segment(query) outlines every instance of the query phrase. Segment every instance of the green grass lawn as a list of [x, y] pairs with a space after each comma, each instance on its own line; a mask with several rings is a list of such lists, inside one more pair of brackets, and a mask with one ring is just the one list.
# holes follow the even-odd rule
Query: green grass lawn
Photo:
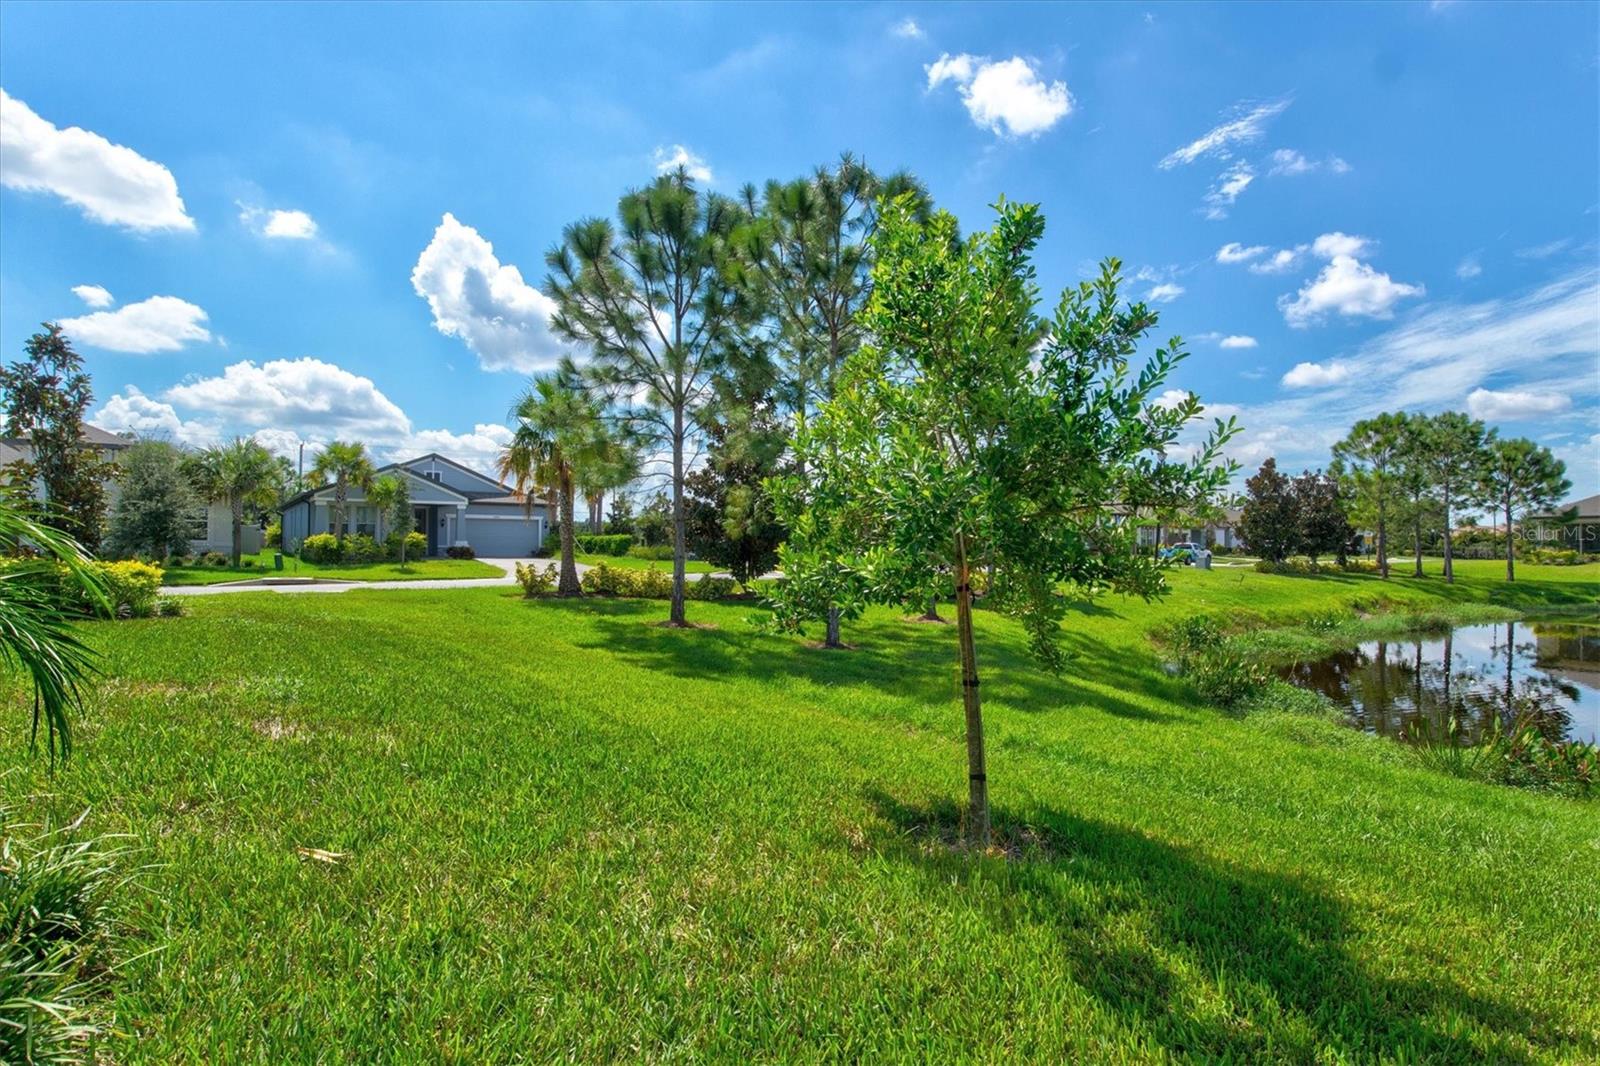
[[273, 551], [268, 548], [253, 558], [254, 566], [230, 567], [193, 566], [167, 568], [163, 581], [165, 585], [204, 585], [266, 577], [315, 577], [362, 581], [379, 581], [497, 577], [503, 573], [499, 568], [477, 560], [461, 560], [445, 558], [427, 558], [408, 561], [403, 569], [397, 562], [361, 564], [317, 564], [285, 556], [283, 572], [273, 569]]
[[[93, 830], [129, 833], [139, 868], [126, 900], [130, 955], [113, 977], [111, 1061], [841, 1060], [1115, 1062], [1591, 1062], [1600, 1060], [1600, 805], [1450, 778], [1420, 767], [1402, 747], [1315, 718], [1267, 713], [1236, 719], [1204, 706], [1161, 669], [1145, 632], [1176, 613], [1215, 609], [1293, 613], [1477, 598], [1524, 608], [1597, 602], [1597, 574], [1528, 567], [1514, 587], [1472, 571], [1457, 583], [1179, 571], [1164, 603], [1107, 598], [1068, 617], [1069, 670], [1055, 679], [1029, 664], [1017, 625], [980, 611], [978, 640], [997, 828], [1010, 853], [976, 857], [951, 847], [966, 773], [953, 630], [878, 610], [844, 630], [855, 651], [827, 652], [749, 627], [750, 605], [690, 604], [690, 617], [715, 629], [662, 630], [662, 602], [523, 600], [504, 589], [219, 597], [194, 603], [187, 617], [89, 626], [106, 659], [70, 764], [53, 775], [25, 753], [23, 696], [12, 683], [0, 797], [34, 818], [87, 816]], [[301, 856], [299, 847], [338, 853], [335, 863]]]
[[[672, 560], [650, 560], [627, 556], [592, 555], [579, 553], [574, 558], [579, 563], [592, 566], [602, 563], [615, 567], [630, 569], [655, 569], [670, 573], [672, 569]], [[707, 562], [696, 560], [686, 560], [686, 573], [709, 573], [718, 572], [718, 568]]]

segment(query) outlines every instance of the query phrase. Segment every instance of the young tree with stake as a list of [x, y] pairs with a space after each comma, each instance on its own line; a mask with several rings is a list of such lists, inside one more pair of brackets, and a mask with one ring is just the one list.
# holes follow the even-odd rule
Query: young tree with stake
[[1037, 317], [1032, 252], [1044, 229], [1037, 206], [999, 203], [995, 228], [962, 241], [948, 212], [920, 222], [906, 197], [887, 206], [874, 239], [873, 294], [863, 315], [868, 342], [845, 366], [834, 399], [799, 427], [795, 454], [806, 461], [808, 488], [796, 477], [777, 479], [772, 487], [792, 533], [781, 560], [786, 579], [774, 593], [777, 622], [797, 628], [811, 618], [837, 572], [856, 574], [865, 599], [914, 604], [927, 592], [930, 570], [947, 567], [955, 578], [957, 635], [968, 753], [968, 839], [986, 846], [990, 820], [972, 590], [974, 569], [992, 562], [995, 581], [988, 600], [1022, 621], [1036, 656], [1058, 670], [1064, 662], [1057, 640], [1066, 605], [1059, 586], [1157, 596], [1163, 589], [1162, 564], [1137, 549], [1135, 525], [1124, 520], [1123, 500], [1195, 499], [1220, 489], [1232, 470], [1217, 457], [1234, 426], [1220, 422], [1186, 465], [1159, 460], [1202, 406], [1192, 393], [1176, 404], [1161, 403], [1162, 386], [1183, 352], [1176, 340], [1136, 368], [1131, 363], [1157, 315], [1143, 304], [1125, 305], [1119, 293], [1119, 263], [1108, 259], [1097, 279], [1064, 292], [1051, 321]]

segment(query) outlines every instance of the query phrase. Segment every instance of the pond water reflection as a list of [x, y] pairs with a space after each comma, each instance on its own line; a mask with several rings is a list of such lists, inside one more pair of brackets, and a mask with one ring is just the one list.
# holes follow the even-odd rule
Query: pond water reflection
[[1519, 621], [1461, 627], [1446, 635], [1371, 642], [1317, 661], [1283, 667], [1280, 676], [1300, 686], [1320, 691], [1349, 712], [1353, 723], [1372, 732], [1398, 737], [1446, 737], [1452, 717], [1459, 719], [1464, 742], [1475, 742], [1496, 718], [1505, 730], [1522, 718], [1552, 740], [1600, 741], [1600, 621]]

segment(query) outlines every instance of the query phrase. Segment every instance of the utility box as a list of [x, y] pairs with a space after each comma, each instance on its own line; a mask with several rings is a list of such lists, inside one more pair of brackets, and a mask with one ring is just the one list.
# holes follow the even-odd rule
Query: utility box
[[274, 554], [274, 569], [281, 572], [284, 568], [284, 558], [282, 552], [280, 551]]

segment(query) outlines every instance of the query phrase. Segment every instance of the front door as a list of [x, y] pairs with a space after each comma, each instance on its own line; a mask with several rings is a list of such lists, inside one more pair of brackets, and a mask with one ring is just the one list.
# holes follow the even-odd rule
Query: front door
[[424, 533], [427, 541], [427, 555], [432, 556], [439, 554], [439, 533], [434, 515], [436, 509], [430, 506], [419, 506], [414, 508], [414, 517], [417, 530]]

